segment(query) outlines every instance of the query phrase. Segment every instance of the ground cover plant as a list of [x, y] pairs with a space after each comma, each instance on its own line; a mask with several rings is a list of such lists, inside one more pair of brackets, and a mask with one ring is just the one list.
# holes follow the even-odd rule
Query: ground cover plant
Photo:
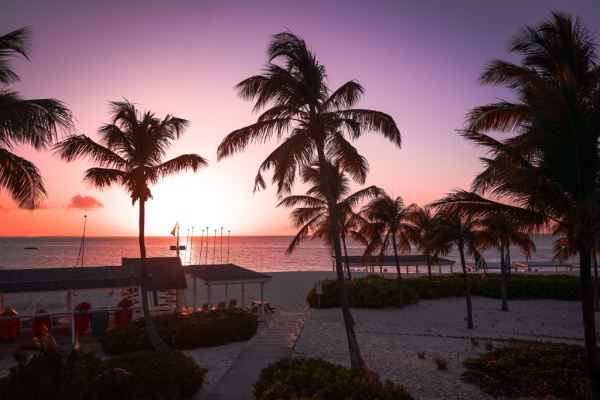
[[[190, 315], [170, 314], [153, 317], [153, 324], [161, 337], [170, 347], [180, 350], [202, 347], [209, 347], [227, 344], [231, 342], [248, 340], [257, 333], [258, 323], [257, 316], [241, 310], [232, 309], [228, 310], [215, 310], [207, 312], [188, 314]], [[140, 350], [147, 350], [152, 348], [150, 341], [147, 334], [146, 327], [143, 321], [137, 321], [128, 325], [117, 327], [106, 332], [101, 339], [102, 347], [107, 354], [114, 355]]]
[[[350, 280], [346, 280], [346, 288], [348, 296], [348, 301], [351, 307], [380, 308], [391, 306], [399, 306], [398, 297], [398, 284], [396, 279], [386, 279], [376, 275], [368, 275], [370, 276]], [[322, 282], [323, 293], [320, 300], [320, 308], [327, 308], [340, 307], [338, 286], [336, 279], [327, 279]], [[416, 292], [409, 288], [404, 288], [403, 293], [404, 306], [405, 305], [418, 303], [418, 297]], [[310, 290], [306, 300], [311, 307], [317, 308], [319, 305], [319, 295], [316, 294], [316, 286]]]
[[499, 348], [478, 358], [468, 358], [463, 363], [467, 370], [461, 378], [467, 382], [474, 383], [491, 396], [496, 397], [500, 396], [546, 398], [562, 398], [570, 400], [578, 400], [589, 399], [589, 384], [583, 346], [579, 346], [560, 343], [514, 341], [508, 346]]
[[413, 400], [413, 396], [405, 390], [403, 386], [394, 385], [389, 379], [383, 382], [360, 372], [357, 368], [348, 368], [327, 362], [317, 358], [297, 358], [293, 359], [284, 359], [271, 364], [261, 371], [259, 379], [254, 385], [254, 397], [258, 400], [292, 399], [307, 398], [319, 400], [343, 400], [347, 399], [360, 400], [382, 399], [397, 400]]
[[[551, 299], [577, 301], [581, 299], [580, 283], [577, 277], [562, 275], [513, 275], [507, 286], [507, 296], [508, 300]], [[397, 305], [397, 285], [395, 293], [392, 286], [398, 282], [392, 278], [383, 278], [377, 275], [370, 275], [366, 277], [351, 280], [346, 283], [351, 307], [367, 307], [378, 308]], [[436, 299], [453, 296], [465, 296], [463, 277], [461, 273], [439, 276], [433, 276], [431, 283], [426, 276], [415, 278], [409, 278], [403, 280], [406, 293], [404, 298], [405, 304], [415, 304], [424, 299]], [[481, 296], [501, 299], [501, 278], [499, 274], [487, 274], [485, 279], [479, 274], [469, 275], [471, 294]], [[323, 291], [320, 302], [321, 308], [339, 307], [339, 301], [335, 301], [338, 294], [335, 287], [337, 281], [328, 279], [323, 281]], [[318, 297], [314, 286], [307, 296], [307, 302], [315, 309], [318, 305]]]

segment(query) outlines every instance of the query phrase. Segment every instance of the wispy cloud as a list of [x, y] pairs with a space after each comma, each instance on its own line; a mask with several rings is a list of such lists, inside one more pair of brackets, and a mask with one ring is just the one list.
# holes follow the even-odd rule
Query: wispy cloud
[[94, 210], [103, 207], [103, 204], [93, 197], [87, 196], [76, 195], [71, 199], [71, 203], [66, 207], [69, 209]]

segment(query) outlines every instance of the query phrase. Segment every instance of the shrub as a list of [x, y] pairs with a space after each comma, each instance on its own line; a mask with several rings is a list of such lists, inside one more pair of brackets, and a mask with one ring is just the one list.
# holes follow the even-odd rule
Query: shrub
[[440, 355], [437, 355], [433, 357], [433, 361], [434, 361], [437, 367], [437, 369], [444, 370], [445, 370], [448, 368], [449, 362], [447, 358]]
[[284, 359], [270, 365], [261, 371], [259, 379], [254, 385], [254, 397], [258, 400], [293, 399], [303, 398], [337, 400], [351, 399], [356, 400], [384, 399], [407, 400], [413, 400], [412, 395], [405, 391], [404, 387], [395, 385], [390, 381], [381, 382], [365, 375], [355, 368], [347, 368], [315, 358], [298, 358], [294, 359]]
[[475, 347], [478, 347], [479, 345], [479, 339], [477, 338], [471, 338], [470, 341], [471, 341], [471, 345]]
[[105, 369], [116, 367], [124, 369], [133, 375], [134, 387], [134, 398], [139, 400], [148, 399], [191, 399], [202, 386], [207, 370], [202, 368], [191, 358], [178, 351], [169, 351], [163, 350], [157, 351], [144, 350], [125, 354], [104, 361], [100, 366]]
[[425, 358], [425, 354], [426, 354], [425, 350], [417, 350], [417, 356], [420, 360], [421, 359]]
[[484, 349], [487, 351], [492, 351], [494, 347], [494, 346], [493, 342], [489, 341], [485, 341], [487, 342], [484, 342]]
[[495, 397], [501, 396], [520, 397], [548, 398], [552, 397], [572, 400], [589, 399], [589, 383], [583, 347], [558, 343], [522, 342], [512, 342], [510, 346], [499, 348], [478, 358], [468, 358], [463, 363], [467, 370], [462, 376], [463, 380], [476, 384], [489, 395]]
[[[396, 279], [389, 279], [383, 278], [377, 275], [368, 275], [370, 276], [350, 280], [346, 280], [346, 288], [350, 307], [380, 308], [399, 305], [398, 298], [398, 285]], [[321, 308], [327, 308], [340, 307], [337, 279], [327, 279], [322, 282], [323, 292], [321, 296], [320, 303]], [[403, 299], [405, 305], [418, 303], [418, 297], [415, 291], [403, 285]], [[314, 308], [318, 307], [319, 301], [315, 285], [310, 291], [306, 299], [310, 306]]]
[[[202, 347], [209, 347], [227, 344], [231, 342], [248, 340], [257, 332], [258, 324], [257, 316], [241, 310], [229, 309], [231, 310], [215, 310], [207, 312], [188, 314], [190, 315], [172, 314], [164, 315], [152, 318], [155, 328], [163, 340], [172, 348], [181, 350]], [[114, 355], [140, 350], [148, 350], [152, 348], [143, 319], [130, 324], [117, 327], [106, 332], [101, 339], [103, 350], [109, 354]]]

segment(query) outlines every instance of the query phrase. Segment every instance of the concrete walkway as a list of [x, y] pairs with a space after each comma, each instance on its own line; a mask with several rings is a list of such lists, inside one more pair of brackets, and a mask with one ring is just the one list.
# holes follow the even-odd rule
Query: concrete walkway
[[253, 384], [258, 380], [260, 371], [268, 365], [281, 359], [291, 357], [294, 346], [302, 328], [306, 318], [305, 314], [289, 314], [284, 313], [273, 317], [269, 324], [256, 334], [246, 345], [206, 398], [206, 400], [246, 400], [251, 398], [254, 390]]

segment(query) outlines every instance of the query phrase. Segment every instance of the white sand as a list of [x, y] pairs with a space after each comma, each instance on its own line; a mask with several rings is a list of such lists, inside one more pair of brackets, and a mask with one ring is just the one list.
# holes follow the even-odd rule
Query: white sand
[[[464, 298], [449, 298], [438, 300], [423, 300], [417, 305], [409, 305], [405, 309], [389, 308], [380, 310], [366, 309], [352, 309], [359, 345], [365, 362], [377, 372], [381, 379], [388, 379], [403, 386], [418, 399], [488, 399], [475, 385], [462, 382], [460, 376], [465, 370], [461, 364], [465, 358], [485, 353], [484, 342], [490, 341], [496, 346], [507, 345], [501, 339], [513, 338], [583, 344], [583, 329], [580, 303], [550, 300], [509, 301], [509, 312], [500, 312], [500, 300], [473, 296], [474, 330], [466, 329], [466, 302]], [[319, 310], [312, 308], [294, 350], [294, 357], [317, 357], [344, 365], [349, 365], [349, 356], [340, 308]], [[266, 285], [266, 298], [276, 307], [277, 312], [302, 313], [306, 311], [305, 297], [316, 281], [334, 276], [332, 271], [324, 272], [291, 272], [269, 273], [274, 279]], [[185, 351], [203, 367], [209, 369], [204, 386], [194, 399], [204, 399], [243, 347], [245, 342], [210, 348]], [[0, 343], [0, 376], [14, 363], [9, 355], [10, 347], [7, 343]], [[98, 340], [88, 333], [81, 340], [84, 349], [99, 351]], [[247, 302], [260, 298], [259, 285], [247, 285], [246, 290]], [[436, 355], [446, 357], [449, 362], [448, 370], [437, 370], [432, 358]], [[239, 288], [230, 287], [229, 298], [240, 297]], [[216, 301], [224, 296], [224, 291], [214, 290], [212, 296]], [[204, 301], [206, 291], [198, 289], [197, 302]], [[470, 337], [479, 338], [479, 347], [472, 346]], [[188, 290], [185, 297], [191, 307], [192, 292]], [[425, 359], [417, 358], [417, 350], [425, 351]]]

